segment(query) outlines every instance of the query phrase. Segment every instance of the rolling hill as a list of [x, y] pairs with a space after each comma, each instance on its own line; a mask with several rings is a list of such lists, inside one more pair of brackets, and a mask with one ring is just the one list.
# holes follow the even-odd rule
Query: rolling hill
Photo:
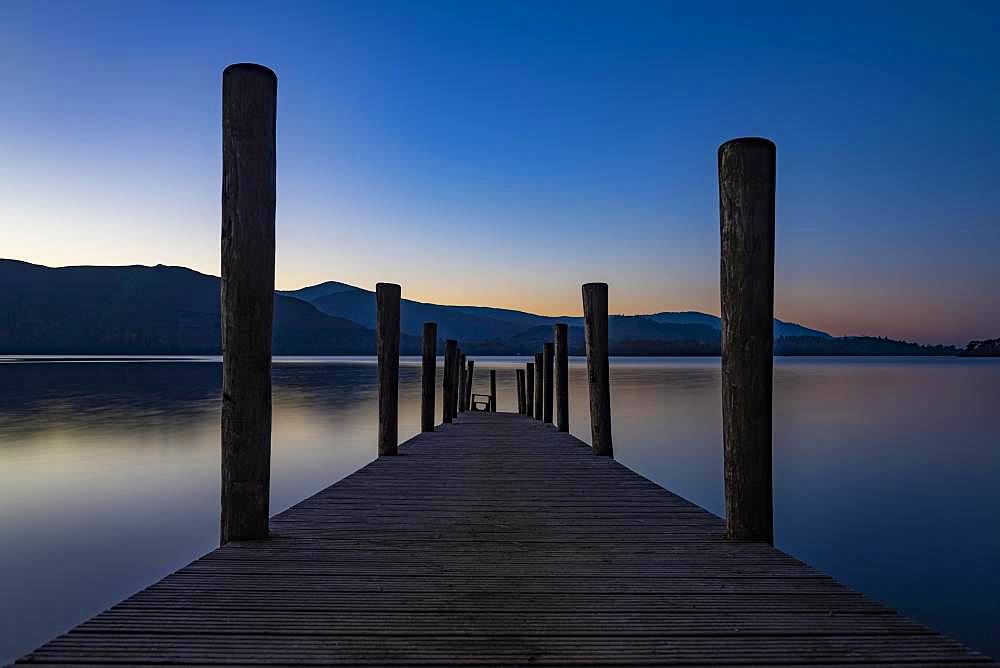
[[[220, 279], [184, 268], [159, 265], [108, 267], [87, 266], [51, 268], [13, 260], [0, 260], [0, 351], [9, 354], [220, 354]], [[275, 294], [274, 354], [372, 354], [375, 348], [374, 331], [356, 323], [320, 312], [306, 300]], [[403, 349], [415, 353], [420, 341], [404, 336]]]
[[[219, 278], [178, 266], [83, 266], [51, 268], [15, 260], [0, 260], [0, 353], [69, 355], [100, 354], [218, 354], [220, 350]], [[297, 290], [275, 292], [274, 354], [281, 355], [370, 355], [375, 353], [375, 293], [344, 283], [329, 281]], [[401, 353], [418, 355], [423, 321], [438, 322], [439, 351], [445, 338], [459, 339], [465, 352], [482, 355], [520, 355], [533, 353], [552, 337], [552, 325], [558, 321], [569, 325], [570, 354], [584, 354], [582, 318], [542, 316], [510, 309], [435, 304], [403, 299], [401, 306]], [[696, 312], [662, 312], [645, 315], [609, 317], [609, 348], [613, 355], [718, 355], [720, 350], [720, 322], [717, 316]], [[775, 353], [780, 355], [957, 354], [954, 348], [925, 346], [875, 337], [837, 337], [797, 324], [775, 320]]]

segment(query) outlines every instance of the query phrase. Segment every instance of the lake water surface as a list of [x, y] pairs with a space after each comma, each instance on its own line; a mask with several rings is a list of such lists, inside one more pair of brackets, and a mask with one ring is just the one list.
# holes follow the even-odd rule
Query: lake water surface
[[[774, 449], [776, 545], [868, 595], [992, 655], [1000, 651], [1000, 360], [893, 358], [777, 358], [775, 366]], [[0, 662], [10, 660], [218, 546], [220, 444], [219, 440], [221, 367], [214, 359], [76, 360], [0, 358]], [[719, 358], [631, 358], [612, 362], [613, 432], [617, 460], [719, 515], [723, 509]], [[376, 456], [376, 367], [372, 358], [279, 358], [274, 367], [272, 513], [276, 513], [357, 469]], [[419, 431], [420, 360], [405, 357], [400, 370], [400, 438], [405, 439]], [[499, 410], [515, 410], [514, 370], [526, 360], [476, 357], [477, 392], [488, 392], [488, 368], [498, 369]], [[572, 432], [589, 443], [585, 362], [574, 358], [570, 376]]]

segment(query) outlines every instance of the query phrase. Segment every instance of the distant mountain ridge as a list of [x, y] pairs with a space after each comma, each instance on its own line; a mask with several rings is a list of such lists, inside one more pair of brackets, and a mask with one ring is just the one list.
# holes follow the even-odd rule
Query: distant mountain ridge
[[[491, 307], [448, 305], [439, 305], [403, 299], [401, 305], [401, 330], [418, 335], [425, 320], [437, 322], [440, 337], [462, 340], [495, 341], [518, 336], [529, 328], [561, 322], [582, 328], [583, 321], [581, 316], [543, 316], [521, 311]], [[611, 324], [610, 339], [651, 337], [655, 340], [686, 340], [707, 342], [717, 340], [721, 326], [720, 317], [689, 310], [685, 312], [665, 312], [632, 316], [611, 316], [628, 319], [620, 322], [617, 328]], [[281, 293], [308, 301], [325, 313], [354, 321], [369, 327], [374, 327], [376, 314], [374, 292], [341, 283], [328, 282]], [[828, 333], [775, 319], [774, 332], [776, 338], [787, 336], [801, 336], [832, 338]]]
[[[220, 279], [185, 268], [160, 265], [108, 267], [84, 266], [53, 268], [12, 260], [0, 260], [0, 352], [11, 354], [220, 354]], [[306, 301], [276, 294], [273, 345], [274, 354], [370, 354], [374, 349], [374, 331], [351, 321], [322, 313]], [[404, 336], [401, 346], [409, 352], [419, 351], [419, 340]]]
[[[51, 268], [15, 260], [0, 260], [0, 354], [218, 354], [220, 350], [220, 279], [178, 266], [84, 266]], [[375, 353], [375, 297], [371, 291], [333, 280], [297, 290], [276, 292], [273, 349], [276, 355], [370, 355]], [[401, 353], [418, 355], [423, 321], [436, 321], [440, 340], [455, 337], [470, 354], [530, 355], [551, 339], [554, 322], [567, 323], [571, 355], [585, 352], [581, 316], [556, 317], [491, 307], [433, 304], [403, 299], [401, 306]], [[720, 351], [720, 319], [701, 312], [662, 312], [645, 315], [609, 317], [609, 347], [613, 355], [718, 355]], [[955, 348], [926, 346], [871, 337], [837, 337], [797, 324], [775, 320], [775, 354], [957, 354]]]

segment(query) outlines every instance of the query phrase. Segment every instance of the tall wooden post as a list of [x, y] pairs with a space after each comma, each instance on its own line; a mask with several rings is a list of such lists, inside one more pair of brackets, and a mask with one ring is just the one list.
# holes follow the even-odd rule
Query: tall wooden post
[[467, 375], [466, 394], [464, 399], [466, 410], [471, 410], [471, 402], [473, 385], [474, 369], [475, 360], [469, 360], [467, 363]]
[[399, 372], [400, 322], [400, 297], [401, 289], [399, 285], [388, 283], [377, 283], [376, 288], [377, 313], [376, 318], [376, 336], [379, 384], [378, 389], [379, 422], [378, 435], [378, 456], [390, 456], [398, 454], [398, 394]]
[[221, 336], [223, 349], [221, 510], [220, 543], [268, 537], [271, 418], [271, 363], [274, 281], [276, 176], [276, 74], [263, 66], [245, 63], [228, 66], [222, 76], [222, 143], [223, 155], [221, 261]]
[[526, 362], [526, 369], [525, 379], [526, 387], [526, 393], [525, 414], [530, 418], [534, 418], [534, 389], [535, 367], [534, 362]]
[[524, 400], [525, 400], [524, 373], [524, 369], [515, 369], [516, 383], [516, 394], [518, 413], [523, 415], [525, 412]]
[[592, 436], [592, 444], [593, 452], [598, 455], [613, 457], [610, 398], [610, 383], [608, 349], [608, 286], [604, 283], [589, 283], [582, 286], [582, 294], [584, 314]]
[[544, 422], [551, 424], [553, 420], [554, 375], [554, 344], [550, 342], [543, 343], [543, 363], [544, 367], [543, 372], [543, 418]]
[[496, 384], [496, 370], [490, 369], [490, 412], [496, 412], [496, 399], [497, 395]]
[[566, 324], [558, 323], [554, 325], [555, 361], [555, 397], [556, 401], [555, 420], [558, 432], [569, 432], [568, 364], [568, 328]]
[[534, 401], [533, 413], [536, 420], [542, 420], [544, 413], [544, 354], [540, 352], [534, 354], [534, 366], [535, 372], [533, 401]]
[[723, 143], [718, 150], [721, 242], [722, 392], [725, 487], [728, 537], [732, 539], [773, 542], [772, 439], [772, 403], [776, 148], [772, 142], [758, 138], [742, 138]]
[[424, 322], [422, 336], [422, 381], [421, 404], [421, 432], [434, 432], [435, 416], [435, 397], [437, 325], [433, 322]]
[[457, 342], [452, 339], [446, 339], [443, 378], [443, 423], [452, 423], [454, 418], [455, 398], [455, 367], [457, 363]]

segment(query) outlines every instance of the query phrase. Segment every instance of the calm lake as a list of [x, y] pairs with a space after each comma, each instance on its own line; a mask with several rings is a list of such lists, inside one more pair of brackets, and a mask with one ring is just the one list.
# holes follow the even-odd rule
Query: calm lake
[[[992, 655], [1000, 655], [1000, 360], [893, 358], [777, 358], [775, 366], [774, 451], [776, 545], [868, 595]], [[0, 357], [0, 661], [12, 659], [217, 546], [219, 513], [219, 440], [221, 367], [215, 359], [132, 359], [74, 360]], [[618, 461], [719, 515], [723, 508], [719, 358], [631, 358], [612, 361], [614, 444]], [[278, 512], [357, 469], [376, 455], [376, 369], [373, 358], [281, 358], [275, 363], [271, 512]], [[400, 438], [408, 438], [419, 430], [420, 360], [406, 357], [400, 371]], [[525, 359], [477, 357], [476, 392], [488, 392], [488, 368], [498, 369], [498, 410], [515, 410], [514, 372]], [[585, 361], [573, 359], [570, 378], [572, 432], [589, 443]]]

